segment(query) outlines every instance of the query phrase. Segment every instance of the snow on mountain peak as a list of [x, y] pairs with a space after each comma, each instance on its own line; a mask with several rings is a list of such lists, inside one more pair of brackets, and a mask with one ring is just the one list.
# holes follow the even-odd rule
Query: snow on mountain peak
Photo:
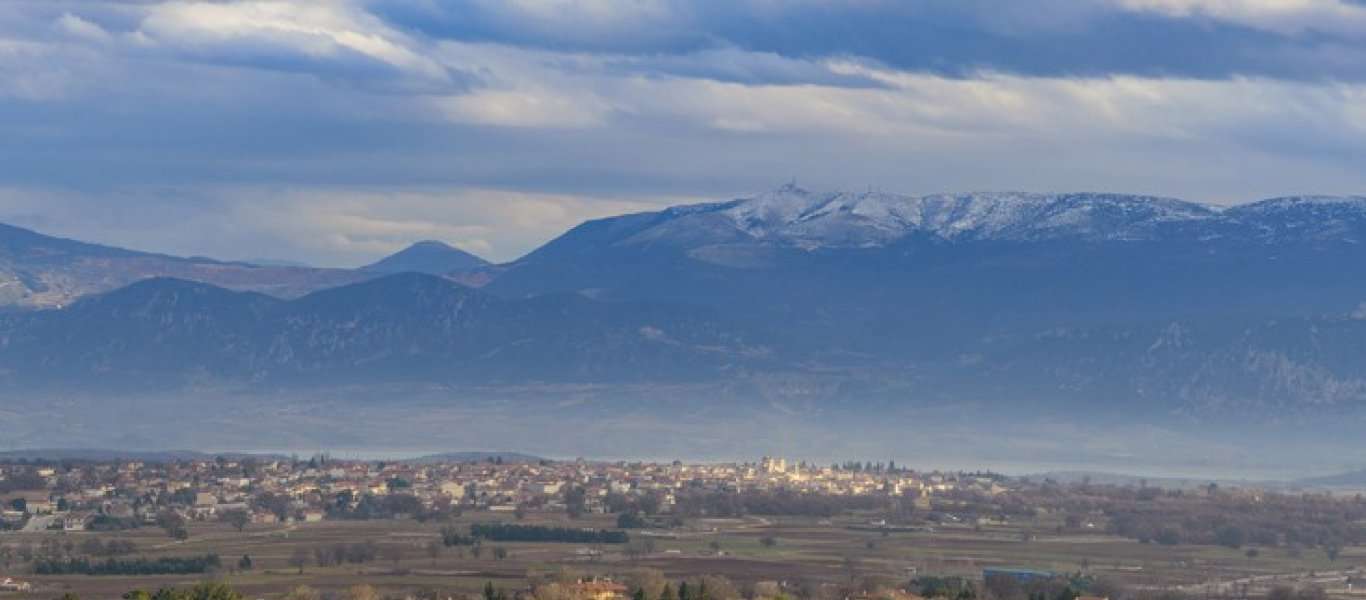
[[1146, 239], [1162, 224], [1207, 218], [1218, 214], [1212, 207], [1172, 199], [1108, 194], [1038, 194], [1011, 192], [912, 196], [876, 191], [815, 193], [791, 185], [718, 207], [738, 229], [757, 239], [788, 242], [805, 247], [827, 246], [878, 246], [918, 232], [950, 239], [1033, 239], [1061, 236], [1113, 239]]
[[985, 192], [915, 196], [874, 190], [817, 192], [791, 184], [750, 197], [724, 202], [673, 207], [637, 222], [618, 242], [633, 245], [661, 244], [691, 248], [757, 243], [810, 249], [877, 247], [920, 235], [951, 241], [1042, 241], [1046, 240], [1125, 241], [1237, 239], [1265, 243], [1300, 240], [1366, 242], [1366, 197], [1306, 196], [1274, 199], [1227, 208], [1162, 197], [1104, 193], [1065, 193]]

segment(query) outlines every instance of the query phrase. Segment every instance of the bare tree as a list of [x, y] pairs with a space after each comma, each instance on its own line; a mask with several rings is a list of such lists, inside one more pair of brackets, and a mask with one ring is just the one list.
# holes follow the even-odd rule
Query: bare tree
[[403, 560], [405, 553], [403, 546], [395, 544], [381, 546], [380, 551], [384, 558], [390, 561], [396, 566]]
[[289, 559], [289, 564], [297, 569], [299, 574], [304, 573], [304, 567], [308, 564], [310, 551], [302, 547], [296, 547], [291, 555]]
[[235, 509], [224, 512], [220, 517], [220, 520], [233, 526], [237, 531], [241, 532], [251, 522], [251, 516], [246, 510], [240, 509]]

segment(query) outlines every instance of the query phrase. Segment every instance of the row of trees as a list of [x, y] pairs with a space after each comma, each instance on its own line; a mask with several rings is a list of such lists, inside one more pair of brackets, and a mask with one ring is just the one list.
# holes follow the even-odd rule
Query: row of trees
[[201, 556], [118, 559], [110, 558], [100, 561], [93, 561], [87, 558], [73, 558], [50, 560], [38, 560], [34, 562], [33, 571], [39, 575], [150, 575], [173, 574], [201, 574], [217, 569], [222, 565], [217, 554], [207, 554]]
[[[165, 587], [152, 591], [137, 589], [127, 592], [121, 596], [123, 600], [245, 600], [243, 595], [224, 582], [203, 582], [187, 588]], [[375, 588], [366, 584], [360, 584], [349, 587], [337, 600], [381, 600], [381, 596]], [[296, 586], [284, 596], [284, 600], [323, 600], [323, 595], [317, 590], [308, 586]], [[71, 593], [65, 593], [57, 600], [80, 600], [78, 595]], [[422, 600], [435, 600], [437, 594], [421, 594]]]
[[89, 557], [102, 557], [125, 556], [137, 551], [135, 545], [131, 540], [113, 539], [105, 542], [93, 537], [87, 539], [78, 545], [70, 539], [47, 538], [37, 545], [27, 540], [16, 545], [0, 545], [0, 568], [9, 569], [16, 560], [20, 562], [43, 561], [51, 562], [63, 560], [81, 555]]
[[623, 531], [583, 529], [545, 526], [492, 523], [477, 523], [470, 526], [470, 537], [495, 541], [518, 542], [554, 542], [592, 544], [623, 544], [629, 542], [629, 536]]

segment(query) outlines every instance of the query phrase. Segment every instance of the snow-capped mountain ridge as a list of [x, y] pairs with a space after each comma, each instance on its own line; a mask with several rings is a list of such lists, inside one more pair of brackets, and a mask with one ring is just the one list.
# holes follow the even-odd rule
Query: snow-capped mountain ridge
[[670, 217], [696, 221], [707, 220], [711, 229], [725, 223], [752, 240], [792, 244], [803, 247], [840, 246], [881, 246], [913, 234], [929, 234], [948, 240], [975, 239], [1023, 240], [1074, 237], [1089, 239], [1150, 239], [1164, 224], [1189, 222], [1217, 218], [1221, 212], [1217, 207], [1158, 197], [1084, 193], [1052, 194], [1001, 192], [915, 196], [878, 191], [817, 193], [790, 184], [769, 192], [731, 202], [697, 205], [686, 211], [670, 209]]
[[1068, 193], [986, 192], [916, 196], [869, 190], [865, 192], [815, 192], [790, 184], [768, 192], [731, 201], [673, 207], [657, 214], [651, 224], [629, 236], [625, 243], [655, 243], [671, 240], [690, 245], [747, 241], [807, 248], [880, 247], [914, 235], [928, 235], [951, 241], [1036, 241], [1062, 239], [1089, 241], [1147, 241], [1177, 237], [1196, 240], [1231, 237], [1266, 240], [1287, 235], [1311, 240], [1338, 239], [1353, 241], [1356, 225], [1366, 226], [1366, 197], [1303, 196], [1271, 199], [1231, 208], [1154, 196], [1101, 193]]
[[1270, 243], [1290, 241], [1359, 243], [1366, 239], [1366, 196], [1332, 196], [1314, 195], [1282, 197], [1231, 207], [1223, 212], [1224, 219], [1246, 228], [1246, 234], [1251, 238]]

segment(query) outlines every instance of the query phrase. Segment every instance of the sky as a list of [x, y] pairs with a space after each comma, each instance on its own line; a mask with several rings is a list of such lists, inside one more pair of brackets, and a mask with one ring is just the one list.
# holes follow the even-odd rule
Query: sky
[[1361, 0], [377, 0], [2, 0], [0, 4], [0, 221], [71, 237], [161, 252], [232, 259], [281, 258], [325, 266], [362, 265], [416, 240], [439, 239], [496, 261], [512, 260], [583, 220], [675, 204], [742, 197], [792, 181], [813, 189], [882, 189], [912, 194], [988, 190], [1133, 192], [1228, 204], [1292, 194], [1366, 192], [1366, 3]]

